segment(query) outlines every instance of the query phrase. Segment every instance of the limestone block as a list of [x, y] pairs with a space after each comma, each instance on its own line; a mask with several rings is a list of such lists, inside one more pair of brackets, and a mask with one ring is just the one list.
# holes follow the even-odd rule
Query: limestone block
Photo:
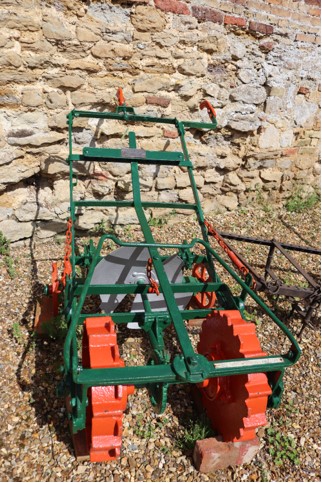
[[135, 10], [131, 17], [131, 21], [133, 25], [137, 30], [145, 32], [159, 32], [165, 29], [167, 22], [165, 14], [151, 6], [145, 6], [139, 5]]
[[6, 185], [18, 183], [20, 181], [28, 178], [39, 172], [40, 168], [40, 164], [39, 160], [32, 157], [26, 156], [21, 159], [16, 159], [11, 162], [10, 165], [4, 165], [0, 166], [0, 189], [3, 189]]
[[177, 188], [185, 188], [189, 186], [190, 186], [190, 181], [188, 175], [189, 174], [185, 174], [181, 173], [183, 174], [177, 174], [175, 178], [176, 180], [176, 184]]
[[108, 167], [108, 171], [112, 176], [119, 177], [123, 177], [130, 172], [130, 165], [126, 163], [109, 163]]
[[97, 100], [97, 98], [95, 94], [90, 92], [78, 90], [71, 93], [71, 99], [74, 106], [87, 105], [95, 103]]
[[146, 92], [151, 93], [158, 92], [161, 90], [165, 89], [170, 86], [170, 77], [154, 76], [143, 76], [135, 81], [133, 85], [133, 90], [135, 93], [140, 92]]
[[237, 103], [229, 103], [225, 105], [223, 109], [218, 109], [217, 112], [218, 123], [223, 127], [225, 126], [229, 126], [233, 129], [244, 132], [254, 131], [258, 129], [261, 124], [259, 117], [259, 112], [254, 104], [244, 104], [239, 102]]
[[19, 68], [22, 64], [22, 59], [20, 55], [15, 52], [11, 51], [7, 52], [3, 52], [0, 58], [0, 66], [3, 67], [12, 67]]
[[22, 91], [22, 105], [26, 106], [27, 107], [37, 107], [43, 104], [42, 90], [40, 89], [29, 89], [27, 88]]
[[158, 194], [158, 198], [160, 202], [177, 202], [178, 200], [178, 195], [176, 191], [163, 190]]
[[156, 183], [156, 188], [159, 190], [167, 190], [175, 188], [175, 178], [173, 177], [158, 177]]
[[195, 79], [187, 82], [183, 82], [179, 90], [180, 95], [184, 97], [191, 97], [196, 95], [197, 91], [201, 88], [201, 84], [199, 84]]
[[226, 157], [220, 158], [217, 158], [217, 160], [215, 164], [216, 166], [217, 167], [226, 171], [232, 171], [238, 168], [242, 163], [242, 159], [235, 155], [231, 154], [230, 154]]
[[266, 76], [265, 76], [263, 71], [262, 70], [258, 71], [254, 68], [243, 68], [239, 70], [238, 75], [239, 79], [245, 84], [249, 84], [262, 85], [266, 82]]
[[61, 18], [53, 15], [47, 15], [44, 19], [42, 26], [44, 37], [55, 40], [68, 40], [74, 38], [69, 28], [65, 25]]
[[213, 183], [217, 184], [222, 183], [223, 179], [223, 176], [218, 173], [215, 169], [207, 169], [204, 176], [205, 176], [204, 179], [206, 184], [209, 183]]
[[228, 193], [230, 194], [216, 196], [218, 197], [215, 199], [219, 202], [218, 203], [226, 208], [230, 211], [234, 210], [237, 208], [238, 204], [238, 200], [237, 195], [233, 193]]
[[293, 145], [294, 137], [293, 129], [289, 129], [285, 131], [280, 133], [280, 146], [283, 148], [287, 147], [291, 147]]
[[281, 171], [271, 168], [267, 168], [269, 169], [261, 170], [260, 173], [260, 177], [266, 182], [271, 182], [280, 183], [283, 174]]
[[29, 221], [44, 220], [53, 220], [53, 214], [46, 206], [42, 206], [36, 202], [29, 202], [28, 199], [26, 201], [19, 209], [15, 210], [14, 214], [18, 221], [23, 222]]
[[66, 139], [65, 133], [50, 132], [48, 133], [42, 133], [30, 135], [23, 137], [8, 137], [8, 143], [12, 145], [17, 145], [24, 146], [28, 145], [33, 146], [41, 146], [49, 144], [54, 144], [58, 142]]
[[223, 213], [226, 211], [224, 207], [218, 203], [218, 201], [214, 198], [210, 198], [212, 199], [204, 199], [202, 203], [203, 212], [206, 214], [213, 213]]
[[68, 175], [69, 171], [69, 169], [68, 165], [62, 157], [56, 156], [49, 156], [49, 157], [42, 161], [41, 164], [41, 170], [42, 174], [50, 176], [55, 176]]
[[69, 69], [75, 70], [79, 70], [91, 72], [98, 72], [102, 70], [102, 66], [95, 62], [89, 58], [84, 59], [80, 58], [79, 59], [71, 60], [68, 64]]
[[100, 180], [92, 179], [91, 182], [90, 186], [93, 192], [99, 196], [105, 196], [112, 193], [114, 191], [115, 183], [113, 180], [105, 179]]
[[7, 219], [9, 220], [4, 220], [0, 222], [0, 230], [4, 235], [7, 239], [13, 242], [27, 238], [31, 237], [33, 232], [33, 224], [30, 222], [19, 222], [12, 219]]
[[206, 67], [204, 63], [201, 61], [197, 59], [190, 59], [183, 62], [183, 63], [179, 65], [178, 69], [181, 74], [194, 76], [199, 77], [205, 75], [206, 71]]
[[230, 46], [230, 51], [233, 60], [238, 60], [243, 58], [246, 54], [246, 48], [245, 44], [237, 40], [238, 41], [233, 41], [231, 45]]
[[118, 57], [125, 59], [130, 59], [133, 53], [133, 49], [132, 45], [113, 42], [105, 42], [101, 40], [93, 47], [91, 51], [94, 56], [100, 58], [109, 58], [114, 59]]
[[110, 220], [113, 224], [123, 225], [136, 224], [138, 223], [138, 219], [134, 208], [123, 208], [117, 210], [116, 214], [111, 215]]
[[246, 85], [241, 85], [236, 88], [232, 90], [231, 95], [232, 99], [234, 100], [243, 102], [247, 104], [255, 104], [255, 105], [263, 103], [266, 99], [267, 96], [265, 88], [261, 86], [245, 84]]
[[1, 11], [0, 20], [0, 25], [4, 25], [9, 29], [16, 29], [20, 31], [36, 31], [41, 29], [41, 15], [37, 15], [33, 9], [30, 9], [29, 14], [27, 12], [15, 11], [15, 9], [10, 9]]
[[244, 184], [235, 172], [229, 172], [224, 178], [224, 183], [229, 185], [230, 186], [235, 190], [241, 191], [245, 190], [245, 186]]
[[263, 127], [261, 134], [260, 134], [258, 143], [260, 148], [263, 149], [268, 149], [272, 150], [281, 148], [280, 147], [280, 133], [278, 129], [274, 126], [272, 125], [267, 125], [269, 126]]
[[50, 221], [44, 221], [37, 224], [36, 234], [37, 238], [42, 239], [50, 238], [58, 234], [59, 233], [65, 233], [66, 231], [66, 222], [64, 219], [64, 222]]
[[66, 129], [67, 123], [66, 115], [68, 114], [69, 110], [66, 110], [53, 115], [49, 117], [48, 122], [48, 126], [52, 129]]
[[76, 36], [79, 41], [84, 42], [95, 42], [99, 40], [100, 40], [100, 36], [95, 34], [93, 31], [87, 28], [78, 26], [76, 29]]
[[73, 90], [77, 89], [85, 83], [85, 80], [81, 77], [77, 75], [66, 75], [61, 77], [52, 79], [50, 83], [53, 87], [60, 88], [64, 88], [68, 89]]
[[303, 96], [297, 96], [296, 103], [294, 107], [294, 117], [296, 125], [301, 126], [305, 126], [312, 123], [314, 115], [318, 112], [318, 105], [310, 102], [303, 101]]
[[57, 109], [66, 107], [66, 97], [64, 93], [60, 91], [61, 92], [54, 91], [50, 91], [47, 95], [46, 102], [46, 106], [50, 109]]
[[0, 166], [6, 164], [7, 164], [16, 159], [24, 156], [24, 151], [20, 149], [14, 148], [8, 148], [6, 147], [0, 150]]

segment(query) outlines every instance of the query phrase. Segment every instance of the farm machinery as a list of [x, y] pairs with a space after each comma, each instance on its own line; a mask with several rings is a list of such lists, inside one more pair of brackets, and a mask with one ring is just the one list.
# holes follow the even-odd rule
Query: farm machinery
[[[88, 454], [91, 461], [108, 461], [120, 456], [122, 440], [122, 421], [128, 398], [136, 388], [147, 387], [155, 412], [162, 413], [166, 408], [169, 386], [175, 384], [194, 384], [200, 391], [202, 402], [211, 424], [224, 441], [238, 442], [253, 439], [257, 428], [266, 424], [266, 407], [278, 407], [282, 396], [284, 371], [298, 361], [301, 352], [298, 344], [291, 332], [255, 292], [252, 274], [236, 255], [224, 245], [225, 250], [235, 267], [223, 259], [211, 245], [211, 239], [219, 236], [204, 216], [185, 137], [186, 129], [213, 130], [217, 125], [215, 111], [207, 100], [200, 106], [207, 109], [211, 122], [180, 121], [175, 118], [161, 118], [136, 114], [133, 108], [126, 106], [121, 89], [115, 112], [71, 111], [68, 115], [69, 146], [70, 216], [68, 221], [62, 275], [58, 273], [57, 263], [52, 264], [52, 281], [41, 304], [40, 324], [57, 316], [64, 316], [68, 329], [63, 349], [64, 371], [60, 392], [66, 399], [67, 410], [76, 453], [80, 455]], [[96, 163], [107, 165], [114, 163], [129, 163], [133, 195], [132, 199], [75, 199], [75, 165]], [[123, 241], [113, 233], [103, 233], [96, 245], [92, 239], [83, 248], [77, 244], [75, 227], [79, 210], [98, 207], [104, 209], [134, 208], [143, 237], [141, 242]], [[178, 166], [189, 178], [194, 202], [143, 201], [140, 179], [141, 165]], [[146, 213], [157, 208], [173, 210], [190, 210], [195, 216], [200, 229], [200, 236], [184, 243], [162, 243], [155, 241]], [[127, 126], [128, 147], [118, 148], [88, 146], [75, 154], [73, 142], [73, 124], [78, 119], [122, 122]], [[291, 345], [286, 353], [269, 355], [262, 350], [253, 323], [245, 320], [245, 301], [249, 295], [272, 322], [285, 334]], [[138, 147], [135, 129], [138, 124], [146, 126], [156, 124], [177, 130], [181, 151], [148, 150]], [[129, 331], [140, 329], [150, 343], [150, 353], [145, 365], [125, 365], [117, 341], [119, 325], [127, 326]], [[187, 330], [187, 321], [204, 319], [196, 351]], [[227, 272], [239, 288], [236, 296], [220, 278], [217, 267]], [[172, 353], [166, 342], [165, 334], [171, 326], [178, 349]], [[100, 297], [100, 308], [92, 312], [86, 308], [88, 298]], [[118, 248], [109, 254], [107, 247], [113, 242]]]

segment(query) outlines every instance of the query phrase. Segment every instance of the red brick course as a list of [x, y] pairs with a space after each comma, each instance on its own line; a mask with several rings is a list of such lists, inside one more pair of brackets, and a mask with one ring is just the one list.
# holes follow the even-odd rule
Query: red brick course
[[147, 96], [146, 99], [146, 103], [148, 104], [155, 105], [163, 107], [168, 107], [171, 101], [168, 98], [160, 96]]
[[166, 129], [164, 127], [163, 131], [163, 135], [165, 138], [174, 139], [178, 137], [178, 132], [176, 130], [172, 130]]
[[273, 32], [274, 31], [273, 26], [266, 24], [261, 23], [253, 21], [250, 21], [249, 24], [249, 31], [260, 33], [264, 35], [271, 35]]
[[233, 16], [225, 15], [224, 20], [224, 24], [229, 25], [234, 25], [242, 27], [246, 27], [246, 19], [245, 19], [241, 17], [237, 17]]
[[177, 14], [190, 15], [190, 11], [186, 3], [176, 0], [155, 0], [155, 6], [160, 9], [166, 12], [169, 12]]
[[193, 5], [192, 8], [192, 15], [198, 19], [200, 21], [210, 21], [216, 23], [223, 24], [224, 19], [224, 15], [223, 13], [212, 8], [208, 7]]

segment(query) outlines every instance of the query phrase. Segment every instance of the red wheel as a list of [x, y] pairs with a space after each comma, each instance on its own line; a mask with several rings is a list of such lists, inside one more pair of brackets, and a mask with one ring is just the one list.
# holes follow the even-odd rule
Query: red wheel
[[[86, 428], [87, 444], [89, 451], [91, 461], [96, 462], [107, 461], [115, 459], [120, 455], [122, 440], [122, 428], [123, 412], [126, 408], [128, 395], [134, 393], [134, 386], [101, 386], [88, 388], [88, 402], [86, 422]], [[82, 355], [83, 367], [92, 368], [124, 367], [124, 363], [120, 356], [116, 338], [115, 325], [110, 317], [94, 317], [85, 320], [85, 324], [83, 338]]]
[[[254, 438], [256, 429], [267, 424], [265, 413], [268, 397], [271, 393], [271, 389], [268, 383], [266, 374], [262, 373], [230, 376], [214, 378], [205, 381], [201, 386], [203, 404], [214, 428], [220, 433], [224, 441], [246, 441]], [[262, 357], [266, 355], [261, 349], [260, 344], [256, 336], [254, 324], [245, 321], [237, 310], [215, 312], [203, 322], [198, 348], [198, 352], [204, 355], [210, 360], [224, 360], [244, 358]]]
[[[201, 309], [205, 309], [213, 307], [216, 301], [216, 296], [215, 292], [200, 292], [195, 295], [191, 298], [192, 305], [194, 305]], [[203, 283], [211, 282], [212, 280], [208, 272], [206, 265], [202, 263], [197, 263], [199, 264], [195, 264], [192, 270], [192, 276], [196, 278]]]

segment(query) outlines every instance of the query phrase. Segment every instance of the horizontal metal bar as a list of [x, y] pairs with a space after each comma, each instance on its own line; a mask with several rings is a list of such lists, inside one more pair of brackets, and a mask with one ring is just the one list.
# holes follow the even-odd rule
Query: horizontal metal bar
[[[223, 232], [219, 232], [222, 237], [225, 238], [238, 241], [242, 241], [255, 244], [267, 246], [271, 246], [276, 243], [272, 240], [263, 239], [248, 237], [240, 235]], [[290, 250], [309, 253], [310, 254], [314, 254], [321, 255], [321, 249], [319, 249], [308, 247], [299, 246], [282, 242], [283, 243], [278, 243], [284, 248]]]
[[[134, 200], [79, 200], [74, 202], [74, 206], [95, 207], [134, 207]], [[172, 203], [154, 202], [150, 201], [144, 202], [143, 200], [142, 204], [143, 208], [161, 208], [178, 209], [191, 210], [196, 211], [197, 208], [195, 204], [187, 203]]]
[[[139, 284], [93, 284], [88, 288], [87, 295], [97, 294], [138, 294], [147, 293], [150, 286], [150, 284], [141, 283]], [[169, 285], [174, 293], [205, 292], [212, 292], [217, 290], [222, 285], [219, 283], [205, 283], [197, 282], [193, 283], [189, 282], [183, 283], [171, 283]], [[84, 284], [79, 284], [75, 290], [74, 295], [80, 295], [84, 287]], [[160, 293], [162, 293], [162, 289], [160, 287]]]
[[[85, 384], [89, 386], [102, 385], [145, 385], [151, 383], [163, 383], [190, 382], [188, 372], [187, 379], [184, 379], [176, 373], [173, 366], [168, 363], [163, 365], [141, 366], [128, 366], [120, 368], [88, 369], [81, 369], [74, 379], [76, 384]], [[204, 379], [200, 376], [200, 382], [206, 378], [229, 376], [242, 374], [246, 374], [266, 372], [280, 371], [293, 364], [285, 357], [279, 356], [270, 356], [261, 358], [226, 360], [218, 362], [209, 361], [207, 375]]]

